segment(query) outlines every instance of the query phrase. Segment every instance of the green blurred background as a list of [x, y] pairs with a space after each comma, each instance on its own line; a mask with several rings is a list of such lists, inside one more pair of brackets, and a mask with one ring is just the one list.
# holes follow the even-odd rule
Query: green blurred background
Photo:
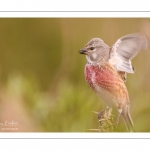
[[[91, 38], [100, 37], [110, 46], [119, 38], [124, 35], [136, 32], [144, 32], [149, 40], [150, 34], [150, 19], [146, 18], [78, 18], [1, 18], [0, 21], [0, 100], [0, 123], [7, 121], [13, 121], [18, 122], [18, 130], [14, 131], [25, 132], [88, 132], [88, 129], [98, 128], [99, 124], [98, 123], [97, 116], [90, 111], [98, 111], [105, 109], [105, 105], [88, 86], [84, 78], [84, 68], [86, 61], [85, 57], [83, 55], [79, 55], [78, 50], [82, 48]], [[135, 68], [135, 74], [129, 74], [127, 80], [126, 85], [128, 89], [131, 102], [131, 113], [135, 126], [137, 132], [150, 132], [150, 84], [149, 80], [150, 74], [150, 53], [149, 49], [146, 51], [142, 51], [137, 57], [133, 59], [133, 64]], [[117, 132], [126, 132], [126, 128], [121, 117], [117, 130]], [[0, 126], [0, 132], [12, 132], [12, 130], [2, 130]], [[114, 113], [116, 118], [116, 112], [114, 109]]]

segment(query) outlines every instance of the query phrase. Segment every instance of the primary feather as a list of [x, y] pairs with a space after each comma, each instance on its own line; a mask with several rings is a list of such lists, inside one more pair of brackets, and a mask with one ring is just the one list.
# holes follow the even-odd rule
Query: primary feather
[[140, 50], [145, 49], [147, 48], [148, 44], [148, 43], [144, 35], [139, 33], [133, 33], [135, 34], [131, 34], [124, 36], [117, 40], [117, 41], [112, 47], [110, 52], [110, 56], [109, 63], [114, 66], [117, 70], [118, 71], [120, 71], [130, 73], [134, 73], [134, 71], [131, 63], [131, 59], [135, 57], [139, 52]]

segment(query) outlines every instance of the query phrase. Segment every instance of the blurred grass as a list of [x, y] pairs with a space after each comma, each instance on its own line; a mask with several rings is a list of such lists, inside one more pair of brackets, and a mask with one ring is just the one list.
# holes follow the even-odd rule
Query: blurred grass
[[[86, 62], [85, 57], [78, 54], [78, 50], [82, 48], [92, 37], [100, 37], [110, 46], [121, 36], [132, 33], [142, 31], [146, 33], [149, 41], [150, 34], [149, 30], [150, 24], [150, 19], [140, 18], [85, 18], [46, 18], [26, 19], [16, 18], [7, 19], [1, 18], [0, 31], [0, 86], [0, 123], [6, 120], [10, 121], [14, 120], [19, 122], [18, 131], [39, 132], [37, 131], [52, 132], [90, 132], [86, 129], [98, 128], [99, 125], [97, 116], [90, 111], [100, 111], [106, 107], [102, 102], [90, 88], [84, 78], [84, 66]], [[127, 80], [126, 84], [129, 91], [129, 95], [131, 100], [131, 113], [135, 126], [136, 132], [149, 132], [150, 101], [150, 84], [149, 79], [150, 71], [149, 67], [150, 61], [150, 50], [146, 51], [143, 51], [132, 61], [135, 68], [135, 74], [127, 76]], [[121, 118], [116, 132], [126, 132], [126, 128], [122, 119]], [[116, 117], [117, 112], [114, 108], [113, 113]]]
[[[34, 123], [37, 129], [33, 131], [40, 131], [59, 132], [63, 131], [66, 132], [85, 131], [96, 123], [95, 128], [98, 124], [97, 117], [90, 111], [96, 108], [94, 107], [96, 100], [94, 95], [90, 94], [90, 91], [83, 90], [85, 87], [81, 85], [75, 86], [64, 79], [58, 86], [55, 94], [53, 93], [41, 92], [38, 87], [37, 82], [32, 78], [26, 78], [21, 75], [12, 75], [9, 79], [4, 89], [0, 91], [6, 91], [0, 96], [4, 98], [2, 102], [4, 106], [4, 103], [11, 105], [8, 101], [14, 98], [13, 105], [18, 105], [18, 103], [23, 107], [20, 111], [17, 117], [12, 119], [16, 120], [22, 116], [22, 111], [26, 110], [26, 114]], [[2, 114], [1, 118], [6, 118], [5, 113], [1, 107]], [[101, 105], [97, 105], [97, 109], [101, 108]], [[7, 95], [7, 101], [4, 99], [5, 95]], [[9, 113], [12, 109], [14, 108], [10, 108]], [[11, 113], [9, 114], [11, 117]]]

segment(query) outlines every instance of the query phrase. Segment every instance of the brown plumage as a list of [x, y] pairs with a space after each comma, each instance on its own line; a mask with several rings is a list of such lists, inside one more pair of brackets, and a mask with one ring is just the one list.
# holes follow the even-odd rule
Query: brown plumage
[[126, 72], [121, 71], [117, 71], [119, 75], [122, 79], [125, 83], [127, 79], [127, 77]]

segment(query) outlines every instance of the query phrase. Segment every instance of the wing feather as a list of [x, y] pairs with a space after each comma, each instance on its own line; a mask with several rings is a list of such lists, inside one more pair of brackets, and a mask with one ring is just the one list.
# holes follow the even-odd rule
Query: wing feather
[[113, 45], [111, 49], [109, 62], [118, 70], [116, 71], [121, 71], [129, 73], [134, 73], [134, 71], [131, 63], [131, 59], [135, 57], [140, 51], [141, 50], [146, 49], [148, 47], [148, 43], [146, 38], [143, 34], [137, 33], [132, 34], [126, 35], [117, 40], [117, 42]]

